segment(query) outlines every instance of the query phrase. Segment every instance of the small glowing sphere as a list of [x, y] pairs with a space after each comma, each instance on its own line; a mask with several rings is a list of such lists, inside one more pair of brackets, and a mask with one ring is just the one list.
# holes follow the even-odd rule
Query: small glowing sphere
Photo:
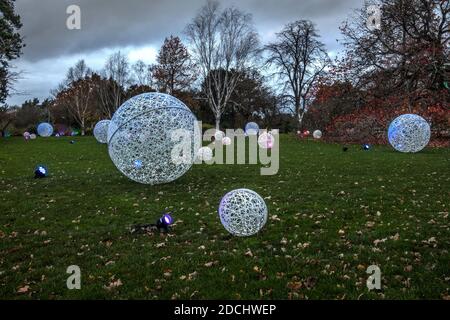
[[37, 128], [37, 132], [39, 136], [44, 137], [50, 137], [53, 133], [53, 126], [48, 123], [41, 123]]
[[96, 139], [99, 143], [106, 144], [107, 142], [108, 127], [110, 122], [110, 120], [102, 120], [97, 123], [94, 128], [94, 135]]
[[400, 152], [409, 153], [414, 153], [423, 150], [428, 144], [430, 140], [431, 132], [430, 126], [424, 118], [414, 114], [404, 114], [393, 120], [388, 129], [388, 139], [393, 148]]
[[259, 127], [257, 123], [253, 122], [250, 122], [246, 124], [245, 129], [245, 133], [248, 135], [257, 135], [259, 132]]
[[35, 178], [44, 178], [48, 176], [48, 171], [46, 167], [42, 165], [38, 165], [35, 169], [34, 174], [35, 172]]
[[35, 140], [37, 138], [36, 134], [30, 134], [30, 138], [31, 140]]
[[226, 146], [231, 145], [232, 143], [232, 142], [231, 138], [227, 137], [224, 137], [222, 140], [222, 144]]
[[169, 214], [164, 214], [162, 218], [161, 218], [166, 225], [171, 225], [173, 222], [173, 217]]
[[322, 132], [319, 130], [315, 130], [313, 133], [313, 138], [316, 139], [321, 139], [322, 137]]
[[237, 189], [226, 194], [222, 199], [219, 206], [219, 215], [221, 222], [227, 231], [236, 236], [250, 236], [255, 234], [262, 229], [267, 221], [268, 213], [267, 207], [262, 197], [252, 190], [246, 189]]
[[272, 149], [275, 141], [275, 139], [271, 132], [264, 132], [259, 136], [258, 141], [259, 146], [263, 149]]
[[[197, 153], [196, 145], [200, 139], [200, 132], [194, 115], [186, 105], [179, 100], [169, 95], [160, 93], [144, 93], [128, 100], [116, 111], [108, 127], [108, 150], [111, 159], [120, 172], [129, 178], [140, 183], [153, 185], [172, 182], [185, 174], [191, 168]], [[144, 164], [139, 169], [134, 162], [137, 158]]]
[[29, 140], [31, 135], [29, 132], [25, 132], [24, 131], [23, 136], [25, 140]]
[[213, 157], [213, 152], [211, 148], [207, 147], [203, 147], [198, 150], [197, 156], [200, 161], [211, 161]]
[[223, 141], [224, 137], [225, 137], [225, 133], [223, 131], [217, 130], [214, 135], [215, 141]]

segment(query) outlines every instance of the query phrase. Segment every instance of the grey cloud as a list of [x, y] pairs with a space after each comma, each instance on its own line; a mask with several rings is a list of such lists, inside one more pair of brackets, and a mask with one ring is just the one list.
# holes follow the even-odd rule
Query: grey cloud
[[[69, 64], [73, 63], [78, 59], [86, 59], [92, 68], [100, 68], [109, 49], [150, 46], [159, 49], [165, 37], [171, 34], [181, 35], [186, 25], [207, 0], [16, 0], [16, 8], [22, 18], [23, 28], [21, 32], [25, 39], [26, 46], [23, 56], [15, 62], [18, 68], [25, 71], [24, 78], [17, 83], [16, 89], [27, 94], [20, 96], [13, 96], [7, 102], [11, 104], [20, 104], [26, 99], [34, 97], [45, 98], [56, 84], [63, 79]], [[352, 9], [362, 7], [363, 0], [220, 0], [223, 6], [233, 5], [252, 14], [255, 25], [261, 36], [263, 42], [270, 40], [286, 23], [299, 19], [309, 19], [315, 22], [329, 51], [335, 52], [340, 48], [335, 39], [340, 37], [339, 25], [350, 15]], [[66, 25], [67, 16], [66, 11], [68, 6], [73, 4], [81, 6], [82, 30], [67, 30]]]
[[[129, 45], [139, 46], [145, 44], [152, 44], [159, 45], [166, 36], [172, 34], [181, 34], [185, 26], [205, 2], [205, 0], [83, 0], [17, 0], [17, 8], [22, 17], [24, 26], [23, 31], [27, 45], [24, 56], [28, 60], [33, 61], [60, 55], [81, 53], [109, 47], [117, 47]], [[266, 32], [281, 28], [287, 22], [302, 18], [312, 20], [317, 23], [326, 44], [332, 44], [339, 35], [338, 26], [350, 12], [351, 8], [361, 6], [362, 0], [349, 0], [345, 1], [327, 0], [276, 0], [264, 1], [252, 0], [228, 1], [222, 0], [223, 5], [234, 5], [253, 14], [254, 21], [258, 31]], [[66, 25], [66, 8], [73, 4], [79, 5], [82, 13], [82, 30], [67, 30]]]

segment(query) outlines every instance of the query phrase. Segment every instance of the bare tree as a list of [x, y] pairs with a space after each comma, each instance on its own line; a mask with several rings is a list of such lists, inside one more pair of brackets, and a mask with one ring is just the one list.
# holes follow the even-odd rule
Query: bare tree
[[65, 84], [68, 85], [81, 79], [83, 79], [91, 75], [92, 74], [92, 70], [88, 67], [84, 60], [82, 59], [77, 62], [74, 67], [70, 67], [66, 75], [66, 77]]
[[220, 12], [218, 1], [208, 1], [193, 20], [186, 28], [186, 33], [191, 45], [194, 60], [201, 70], [203, 78], [206, 82], [205, 91], [209, 106], [214, 114], [216, 123], [216, 128], [219, 129], [222, 115], [227, 107], [231, 96], [240, 78], [255, 60], [258, 54], [259, 42], [258, 36], [254, 29], [251, 16], [242, 12], [235, 8], [227, 8]]
[[323, 43], [319, 41], [319, 36], [313, 23], [305, 20], [299, 20], [285, 26], [283, 30], [276, 35], [276, 40], [265, 47], [265, 50], [268, 54], [266, 64], [275, 68], [275, 75], [279, 77], [283, 82], [283, 97], [294, 107], [294, 111], [298, 121], [299, 128], [301, 127], [303, 118], [306, 112], [311, 90], [315, 82], [320, 76], [330, 62]]
[[2, 105], [4, 106], [0, 106], [0, 137], [4, 137], [7, 129], [10, 124], [12, 124], [16, 117], [16, 110], [15, 108], [11, 108], [7, 105]]
[[[347, 49], [347, 61], [344, 67], [352, 73], [348, 76], [362, 88], [379, 88], [380, 96], [391, 95], [403, 96], [411, 112], [412, 110], [414, 92], [420, 97], [422, 90], [435, 90], [443, 89], [445, 76], [445, 65], [449, 59], [450, 33], [450, 2], [446, 0], [370, 0], [363, 8], [356, 10], [352, 17], [343, 25], [342, 30], [345, 37], [344, 45]], [[378, 28], [371, 28], [367, 22], [370, 16], [366, 6], [374, 5], [379, 8], [381, 20]]]
[[139, 60], [133, 64], [131, 70], [132, 68], [132, 72], [133, 80], [138, 86], [150, 86], [150, 88], [153, 84], [153, 71], [152, 66], [146, 64], [141, 60]]
[[101, 101], [102, 108], [109, 117], [119, 108], [122, 103], [124, 96], [124, 91], [130, 82], [131, 73], [129, 61], [127, 57], [119, 51], [113, 54], [108, 58], [104, 68], [101, 73], [102, 77], [108, 81], [101, 81], [98, 89]]
[[54, 106], [61, 106], [67, 110], [78, 124], [80, 127], [82, 135], [85, 135], [86, 123], [88, 119], [91, 114], [92, 109], [90, 108], [90, 104], [94, 86], [93, 85], [92, 77], [85, 77], [87, 78], [80, 79], [73, 82], [67, 87], [63, 90], [58, 93], [54, 102]]

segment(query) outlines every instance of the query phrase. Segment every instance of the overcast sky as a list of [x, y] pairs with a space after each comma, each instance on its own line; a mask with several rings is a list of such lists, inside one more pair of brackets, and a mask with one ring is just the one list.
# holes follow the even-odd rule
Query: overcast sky
[[[44, 99], [50, 95], [50, 90], [54, 88], [62, 81], [68, 68], [80, 59], [85, 59], [88, 65], [95, 70], [101, 69], [108, 55], [118, 50], [126, 53], [132, 62], [140, 59], [147, 63], [155, 62], [156, 55], [165, 37], [172, 34], [182, 36], [183, 29], [207, 0], [16, 0], [17, 12], [21, 15], [23, 24], [21, 32], [25, 39], [26, 46], [23, 56], [14, 62], [18, 70], [23, 72], [21, 80], [16, 84], [16, 89], [23, 94], [11, 96], [7, 102], [11, 105], [20, 104], [25, 100], [34, 97]], [[323, 41], [332, 55], [339, 51], [340, 47], [336, 40], [341, 37], [338, 26], [350, 15], [352, 10], [363, 5], [365, 0], [221, 0], [223, 6], [233, 5], [253, 15], [253, 20], [263, 43], [272, 40], [274, 36], [286, 23], [300, 19], [310, 19], [316, 24]], [[68, 30], [66, 26], [67, 15], [66, 10], [68, 6], [73, 4], [81, 6], [81, 30]]]

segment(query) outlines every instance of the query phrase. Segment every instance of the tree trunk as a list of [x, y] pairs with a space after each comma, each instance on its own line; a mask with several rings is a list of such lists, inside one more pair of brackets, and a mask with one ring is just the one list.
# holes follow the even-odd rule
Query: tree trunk
[[220, 125], [221, 117], [220, 115], [216, 115], [215, 118], [215, 122], [216, 130], [220, 130]]

